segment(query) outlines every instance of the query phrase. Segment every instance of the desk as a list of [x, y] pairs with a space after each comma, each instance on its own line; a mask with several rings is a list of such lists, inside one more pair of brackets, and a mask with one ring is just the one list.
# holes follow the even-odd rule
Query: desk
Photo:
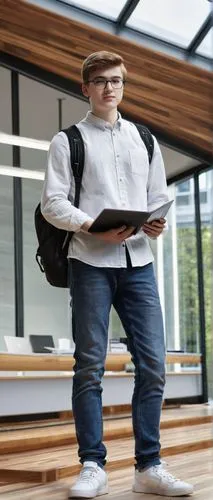
[[[69, 371], [73, 369], [74, 364], [74, 360], [72, 355], [35, 354], [25, 355], [4, 353], [0, 353], [0, 371]], [[107, 371], [121, 371], [125, 369], [125, 364], [131, 361], [130, 353], [126, 352], [121, 354], [115, 353], [108, 353], [105, 366]], [[201, 354], [185, 353], [169, 353], [166, 357], [166, 364], [179, 363], [185, 363], [193, 365], [199, 364], [201, 361]]]
[[[18, 415], [57, 412], [71, 410], [72, 373], [55, 372], [51, 374], [45, 373], [28, 373], [18, 376], [14, 374], [6, 375], [0, 377], [0, 416]], [[108, 406], [130, 404], [133, 390], [133, 385], [134, 375], [130, 373], [120, 372], [107, 372], [103, 379], [103, 406]], [[164, 395], [165, 399], [181, 398], [201, 395], [202, 391], [201, 375], [200, 371], [190, 371], [192, 372], [181, 373], [169, 372], [166, 376], [166, 383]]]
[[[74, 365], [73, 355], [33, 354], [27, 355], [0, 353], [0, 416], [25, 414], [57, 412], [71, 410], [72, 374], [72, 369]], [[103, 406], [131, 404], [131, 400], [133, 389], [133, 374], [124, 372], [125, 364], [132, 360], [129, 352], [124, 353], [108, 353], [106, 361], [106, 371], [103, 380]], [[165, 399], [180, 398], [198, 396], [202, 393], [200, 367], [190, 372], [171, 372], [166, 375]], [[199, 365], [201, 361], [201, 354], [179, 353], [169, 353], [166, 357], [166, 363], [185, 363], [195, 365]]]

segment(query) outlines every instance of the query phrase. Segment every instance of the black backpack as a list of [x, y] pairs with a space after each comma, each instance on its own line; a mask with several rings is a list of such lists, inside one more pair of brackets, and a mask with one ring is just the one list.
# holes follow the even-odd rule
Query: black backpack
[[[35, 218], [35, 225], [39, 246], [36, 253], [36, 260], [41, 270], [45, 275], [47, 280], [52, 286], [65, 288], [69, 286], [68, 271], [68, 262], [67, 258], [69, 243], [74, 233], [59, 229], [46, 221], [41, 212], [40, 202], [35, 211], [34, 220]], [[71, 165], [75, 182], [75, 195], [74, 206], [79, 207], [81, 183], [84, 165], [84, 143], [79, 129], [74, 125], [62, 131], [67, 135], [71, 153]], [[154, 143], [152, 135], [147, 128], [139, 124], [135, 124], [146, 147], [149, 159], [149, 164], [151, 163], [154, 149]]]

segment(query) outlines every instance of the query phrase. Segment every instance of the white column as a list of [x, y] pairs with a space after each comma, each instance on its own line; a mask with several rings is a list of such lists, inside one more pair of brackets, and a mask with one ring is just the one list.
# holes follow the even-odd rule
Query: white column
[[163, 319], [165, 336], [166, 338], [165, 325], [165, 303], [164, 282], [164, 270], [163, 249], [163, 237], [162, 235], [157, 238], [157, 278], [159, 295], [161, 304]]

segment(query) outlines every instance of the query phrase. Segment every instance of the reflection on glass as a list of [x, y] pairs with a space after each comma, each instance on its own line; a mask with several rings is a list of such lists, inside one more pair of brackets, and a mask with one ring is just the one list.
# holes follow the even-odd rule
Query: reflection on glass
[[0, 229], [1, 227], [0, 236], [0, 351], [6, 350], [6, 346], [4, 340], [4, 336], [15, 336], [15, 315], [14, 292], [14, 260], [13, 227], [13, 179], [9, 177], [0, 176]]
[[65, 0], [66, 3], [80, 7], [81, 7], [89, 11], [91, 11], [102, 15], [112, 19], [116, 19], [126, 2], [126, 0], [116, 0], [116, 2], [113, 0], [108, 0], [107, 2], [103, 2], [103, 0]]
[[209, 397], [213, 400], [213, 369], [212, 371], [213, 363], [213, 170], [209, 170], [208, 172], [204, 173], [199, 176], [199, 187], [203, 186], [206, 182], [207, 188], [207, 201], [206, 205], [201, 205], [202, 241], [203, 262], [204, 282], [205, 317], [206, 337], [207, 370], [208, 372], [208, 385]]
[[188, 45], [204, 21], [210, 11], [210, 4], [202, 0], [162, 0], [160, 3], [159, 0], [141, 0], [129, 19], [127, 25], [144, 32], [184, 47]]

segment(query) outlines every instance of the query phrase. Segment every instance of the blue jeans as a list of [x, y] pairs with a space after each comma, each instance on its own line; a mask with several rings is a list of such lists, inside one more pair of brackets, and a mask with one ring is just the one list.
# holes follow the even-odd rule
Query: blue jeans
[[102, 393], [101, 380], [104, 373], [104, 369], [107, 347], [109, 316], [112, 303], [120, 318], [128, 339], [128, 345], [135, 368], [135, 383], [132, 401], [132, 414], [135, 443], [135, 452], [136, 468], [143, 468], [160, 463], [160, 447], [159, 434], [160, 418], [165, 377], [165, 352], [162, 316], [158, 293], [152, 264], [134, 268], [97, 268], [71, 258], [70, 266], [72, 306], [73, 334], [75, 342], [75, 359], [72, 402], [79, 450], [80, 463], [89, 460], [97, 462], [102, 468], [106, 462], [106, 449], [102, 441], [103, 435], [102, 410]]

